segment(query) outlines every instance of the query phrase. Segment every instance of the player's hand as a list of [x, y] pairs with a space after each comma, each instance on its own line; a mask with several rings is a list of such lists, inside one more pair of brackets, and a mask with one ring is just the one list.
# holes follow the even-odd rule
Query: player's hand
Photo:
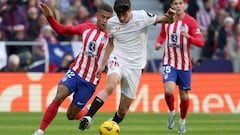
[[105, 68], [105, 66], [100, 66], [97, 71], [96, 74], [96, 76], [99, 80], [101, 78], [101, 74], [104, 70]]
[[174, 9], [170, 8], [169, 8], [167, 12], [165, 14], [166, 19], [168, 23], [172, 23], [174, 20], [174, 18], [173, 18], [176, 13], [176, 11]]
[[162, 46], [158, 43], [156, 43], [155, 48], [155, 50], [159, 50], [161, 47]]
[[188, 39], [189, 39], [189, 34], [184, 30], [182, 30], [181, 33], [182, 35]]
[[47, 3], [42, 0], [42, 2], [41, 2], [39, 7], [42, 12], [46, 17], [53, 16], [53, 14], [51, 10], [47, 4], [45, 4]]

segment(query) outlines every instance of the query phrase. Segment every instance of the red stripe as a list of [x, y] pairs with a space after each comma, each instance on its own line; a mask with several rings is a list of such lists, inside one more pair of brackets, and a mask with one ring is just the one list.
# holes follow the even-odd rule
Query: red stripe
[[[180, 45], [182, 45], [182, 47], [180, 47], [181, 57], [182, 61], [181, 65], [182, 63], [181, 67], [182, 65], [181, 69], [184, 69], [185, 62], [184, 55], [184, 35], [183, 37], [180, 33]], [[184, 24], [180, 24], [183, 25], [180, 27], [185, 27]]]
[[[92, 62], [91, 58], [92, 60], [91, 56], [88, 56], [87, 61], [86, 67], [84, 68], [89, 69], [89, 68], [91, 64], [91, 60]], [[98, 29], [97, 32], [94, 37], [93, 40], [95, 43], [98, 38], [100, 34], [100, 32]], [[86, 78], [88, 74], [89, 71], [87, 70], [85, 70], [83, 74], [83, 78]], [[92, 74], [92, 76], [95, 76], [95, 74]], [[96, 45], [96, 47], [97, 47], [97, 46]]]
[[[177, 50], [176, 52], [177, 47], [173, 47], [174, 55], [174, 67], [176, 68], [178, 63], [177, 54]], [[176, 21], [174, 25], [173, 33], [175, 33], [176, 35], [177, 29], [177, 28], [179, 21]]]
[[170, 53], [170, 47], [168, 46], [169, 44], [169, 40], [171, 40], [171, 36], [170, 38], [168, 37], [172, 35], [169, 33], [171, 33], [170, 30], [170, 26], [171, 24], [166, 25], [168, 26], [167, 29], [168, 34], [167, 32], [168, 38], [167, 42], [168, 40], [167, 45], [167, 47], [166, 45], [167, 49], [168, 55], [167, 53], [168, 57], [168, 62], [167, 62], [170, 66], [170, 56], [171, 58]]
[[80, 60], [78, 69], [76, 71], [78, 74], [81, 69], [83, 61], [85, 56], [84, 53], [87, 47], [86, 48], [88, 40], [90, 36], [92, 33], [92, 31], [95, 29], [91, 29], [87, 34], [85, 39], [83, 39], [83, 44], [84, 42], [83, 47], [83, 52], [81, 56], [81, 60]]
[[[104, 46], [104, 42], [101, 42], [103, 43], [99, 43], [101, 44], [99, 45], [97, 53], [98, 59], [95, 60], [95, 64], [92, 74], [93, 74], [90, 79], [90, 82], [94, 82], [95, 76], [95, 74], [98, 68], [98, 64], [100, 56]], [[107, 37], [107, 33], [105, 33], [104, 37], [108, 38]]]

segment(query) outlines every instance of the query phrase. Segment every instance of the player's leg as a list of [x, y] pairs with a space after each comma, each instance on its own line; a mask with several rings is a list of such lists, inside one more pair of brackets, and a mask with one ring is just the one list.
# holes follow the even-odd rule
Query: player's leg
[[98, 110], [99, 110], [106, 100], [113, 92], [115, 88], [119, 81], [120, 77], [121, 76], [117, 73], [113, 73], [108, 76], [107, 83], [103, 90], [100, 91], [95, 98], [91, 105], [89, 112], [88, 111], [87, 116], [93, 117]]
[[186, 131], [186, 126], [185, 128], [186, 121], [187, 111], [189, 107], [189, 104], [188, 91], [184, 90], [180, 90], [180, 117], [178, 129], [178, 133], [185, 133]]
[[141, 78], [142, 72], [142, 70], [140, 69], [129, 69], [125, 67], [122, 70], [124, 74], [122, 74], [121, 83], [121, 95], [120, 102], [118, 110], [115, 114], [113, 120], [114, 121], [117, 123], [120, 123], [124, 118], [126, 116], [130, 106], [133, 100], [136, 99], [136, 94], [139, 83]]
[[113, 73], [108, 76], [107, 83], [103, 90], [100, 91], [94, 99], [91, 105], [87, 114], [80, 120], [79, 129], [82, 130], [87, 129], [85, 128], [90, 126], [87, 126], [91, 123], [93, 117], [96, 113], [103, 105], [104, 103], [107, 99], [112, 93], [119, 81], [120, 75], [117, 73]]
[[77, 120], [85, 116], [88, 111], [88, 106], [86, 105], [87, 103], [94, 93], [96, 89], [96, 85], [93, 84], [85, 80], [80, 77], [78, 77], [77, 80], [77, 86], [75, 88], [74, 95], [73, 93], [73, 98], [72, 102], [68, 108], [67, 113], [67, 118], [70, 120]]
[[130, 106], [132, 102], [134, 99], [130, 98], [129, 98], [123, 94], [121, 94], [121, 97], [119, 106], [118, 110], [115, 114], [113, 119], [112, 120], [119, 124], [124, 118], [127, 114]]
[[42, 119], [39, 129], [36, 131], [35, 131], [33, 135], [43, 135], [43, 133], [45, 130], [49, 125], [55, 117], [58, 111], [58, 109], [61, 104], [68, 95], [70, 94], [68, 88], [64, 85], [62, 85], [60, 84], [57, 89], [57, 93], [54, 99], [51, 104], [50, 103], [46, 110]]
[[175, 105], [174, 91], [176, 84], [177, 77], [176, 70], [172, 67], [168, 65], [164, 65], [163, 67], [162, 76], [163, 74], [164, 90], [165, 100], [168, 107], [170, 113], [168, 119], [167, 123], [167, 127], [168, 129], [172, 129], [174, 127], [176, 114], [175, 109], [174, 103]]
[[165, 95], [165, 101], [167, 105], [169, 110], [169, 114], [167, 124], [167, 128], [169, 129], [173, 129], [175, 124], [176, 111], [175, 110], [175, 103], [174, 90], [176, 83], [172, 81], [167, 81], [169, 82], [164, 83]]
[[117, 61], [113, 56], [111, 56], [108, 63], [108, 74], [107, 83], [103, 90], [100, 91], [94, 99], [93, 102], [92, 102], [89, 110], [85, 117], [84, 117], [80, 120], [79, 129], [82, 130], [87, 129], [85, 128], [90, 126], [88, 125], [93, 122], [91, 122], [93, 117], [96, 113], [103, 105], [104, 103], [107, 99], [112, 93], [119, 81], [121, 77], [121, 72], [120, 65]]
[[78, 86], [78, 78], [80, 78], [76, 72], [72, 70], [68, 70], [68, 71], [62, 79], [59, 84], [58, 89], [57, 87], [57, 92], [55, 97], [51, 104], [48, 106], [43, 117], [39, 128], [33, 135], [43, 135], [43, 133], [45, 130], [55, 117], [57, 113], [59, 107], [66, 97], [68, 97], [76, 88], [74, 87]]
[[180, 79], [178, 86], [179, 84], [180, 101], [180, 118], [179, 122], [178, 133], [185, 133], [186, 131], [186, 126], [185, 128], [186, 120], [187, 113], [189, 106], [189, 101], [188, 92], [191, 88], [191, 71], [178, 71], [179, 81]]

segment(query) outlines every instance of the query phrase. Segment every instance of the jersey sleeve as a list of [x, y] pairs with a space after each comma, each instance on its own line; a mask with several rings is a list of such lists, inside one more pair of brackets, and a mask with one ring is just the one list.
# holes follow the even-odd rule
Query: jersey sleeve
[[197, 23], [196, 20], [192, 19], [191, 22], [189, 19], [189, 23], [188, 21], [190, 27], [189, 32], [189, 39], [190, 43], [194, 45], [199, 47], [203, 47], [204, 45], [204, 40], [201, 33]]
[[149, 12], [147, 12], [143, 10], [141, 10], [142, 13], [144, 17], [144, 19], [146, 23], [146, 25], [151, 25], [155, 23], [156, 22], [156, 18], [157, 16], [156, 15]]
[[49, 23], [54, 30], [59, 34], [76, 34], [82, 36], [82, 33], [87, 29], [91, 27], [91, 25], [84, 24], [80, 24], [75, 26], [65, 26], [61, 24], [54, 19], [54, 17], [50, 16], [47, 18]]
[[165, 28], [165, 24], [162, 24], [162, 25], [159, 35], [158, 35], [156, 43], [163, 44], [163, 43], [166, 39], [166, 33]]

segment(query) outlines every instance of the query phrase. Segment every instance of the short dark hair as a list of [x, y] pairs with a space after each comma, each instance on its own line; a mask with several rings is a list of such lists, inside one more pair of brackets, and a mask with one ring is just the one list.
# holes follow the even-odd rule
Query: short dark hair
[[131, 4], [130, 0], [115, 0], [114, 6], [114, 10], [117, 14], [121, 14], [125, 13], [131, 8]]
[[100, 5], [98, 9], [98, 11], [102, 10], [113, 13], [113, 9], [112, 8], [109, 4], [104, 3]]

